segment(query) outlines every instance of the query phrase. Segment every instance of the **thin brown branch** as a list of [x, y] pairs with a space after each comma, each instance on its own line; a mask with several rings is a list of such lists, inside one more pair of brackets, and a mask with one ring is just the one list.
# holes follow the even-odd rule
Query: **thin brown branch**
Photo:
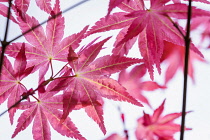
[[6, 110], [0, 114], [0, 117], [10, 110], [15, 107], [22, 101], [26, 99], [30, 96], [31, 96], [37, 100], [38, 102], [39, 100], [33, 95], [38, 89], [39, 91], [39, 88], [43, 87], [50, 83], [50, 82], [54, 80], [51, 76], [49, 79], [45, 81], [40, 84], [39, 85], [36, 89], [33, 90], [31, 89], [26, 92], [25, 92], [21, 95], [21, 99], [19, 100], [11, 106]]
[[6, 42], [8, 34], [9, 23], [10, 21], [11, 12], [12, 0], [9, 0], [9, 5], [7, 13], [7, 18], [5, 31], [4, 40]]
[[186, 31], [186, 35], [184, 39], [185, 41], [185, 52], [184, 69], [184, 75], [183, 92], [183, 97], [182, 114], [181, 127], [180, 132], [181, 132], [180, 136], [180, 140], [184, 140], [185, 124], [186, 107], [187, 93], [187, 87], [188, 71], [189, 55], [190, 55], [189, 52], [191, 39], [190, 41], [190, 26], [192, 11], [192, 0], [189, 0], [188, 10]]
[[[0, 60], [0, 73], [1, 73], [3, 62], [5, 51], [6, 48], [9, 43], [7, 41], [8, 32], [9, 28], [9, 25], [11, 13], [12, 0], [9, 0], [8, 2], [9, 4], [7, 12], [7, 18], [5, 32], [4, 39], [5, 40], [1, 41], [2, 46]], [[0, 76], [1, 78], [1, 74]]]
[[185, 37], [185, 36], [183, 32], [181, 30], [177, 23], [176, 23], [166, 14], [165, 16], [171, 21], [174, 26], [179, 32], [182, 36], [184, 39]]
[[121, 118], [123, 126], [125, 138], [127, 140], [129, 139], [128, 130], [126, 129], [125, 120], [124, 113], [122, 113], [120, 106], [118, 106], [118, 110], [121, 115]]
[[31, 91], [33, 92], [29, 91], [30, 92], [32, 93], [23, 95], [21, 99], [16, 102], [16, 103], [11, 106], [6, 110], [0, 114], [0, 117], [5, 114], [5, 113], [9, 111], [13, 108], [17, 106], [20, 102], [28, 98], [30, 96], [28, 95], [33, 95], [35, 91]]

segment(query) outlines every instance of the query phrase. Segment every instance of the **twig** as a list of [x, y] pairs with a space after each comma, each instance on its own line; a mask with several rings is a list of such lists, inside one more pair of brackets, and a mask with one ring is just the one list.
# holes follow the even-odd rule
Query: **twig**
[[118, 107], [118, 111], [120, 112], [121, 116], [121, 118], [123, 126], [125, 138], [127, 140], [129, 139], [128, 130], [126, 128], [125, 123], [125, 119], [124, 112], [123, 114], [119, 105]]
[[184, 39], [185, 37], [185, 35], [184, 34], [179, 27], [178, 24], [173, 21], [169, 15], [165, 14], [164, 14], [171, 22], [173, 25], [179, 32], [182, 36]]
[[31, 95], [32, 96], [38, 101], [38, 99], [34, 96], [33, 95], [38, 89], [39, 91], [39, 87], [40, 88], [47, 85], [48, 83], [54, 80], [51, 76], [49, 79], [41, 83], [37, 88], [33, 90], [31, 89], [26, 92], [25, 92], [21, 95], [21, 99], [19, 100], [11, 106], [6, 110], [0, 114], [0, 117], [10, 110], [15, 107], [22, 101], [26, 99]]
[[[23, 95], [21, 99], [16, 102], [16, 103], [11, 106], [6, 110], [0, 114], [0, 117], [5, 114], [5, 113], [9, 111], [13, 108], [17, 106], [20, 102], [28, 98], [30, 96], [28, 95], [32, 95], [35, 91], [34, 90], [31, 94], [29, 94]], [[30, 90], [29, 92], [31, 92]]]
[[[1, 73], [3, 62], [5, 50], [7, 46], [9, 43], [8, 44], [7, 39], [9, 26], [10, 19], [9, 21], [11, 14], [11, 12], [12, 0], [10, 0], [8, 1], [9, 5], [7, 13], [7, 18], [5, 32], [4, 39], [5, 40], [1, 41], [2, 47], [0, 61], [0, 73]], [[0, 76], [1, 78], [1, 74]]]
[[189, 52], [191, 39], [190, 41], [190, 25], [192, 10], [192, 0], [189, 0], [188, 11], [187, 20], [187, 24], [186, 35], [184, 39], [185, 41], [185, 55], [184, 72], [184, 76], [183, 93], [183, 97], [182, 114], [181, 127], [180, 132], [181, 132], [180, 136], [180, 140], [183, 140], [184, 139], [185, 123], [186, 108], [187, 92], [187, 87], [188, 71], [189, 55], [190, 55]]

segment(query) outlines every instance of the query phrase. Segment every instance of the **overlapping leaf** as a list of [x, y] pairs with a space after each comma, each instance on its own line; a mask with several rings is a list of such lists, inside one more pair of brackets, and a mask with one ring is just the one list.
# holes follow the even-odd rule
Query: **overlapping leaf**
[[[156, 65], [159, 73], [161, 72], [160, 63], [160, 59], [162, 55], [164, 46], [164, 40], [171, 42], [175, 44], [184, 46], [183, 38], [179, 31], [175, 27], [170, 17], [182, 19], [187, 19], [187, 5], [179, 3], [173, 4], [167, 4], [168, 0], [161, 1], [153, 0], [150, 1], [151, 5], [150, 9], [145, 9], [144, 2], [140, 0], [130, 0], [129, 2], [125, 1], [121, 3], [118, 7], [127, 12], [123, 13], [121, 12], [110, 15], [108, 19], [103, 18], [99, 21], [92, 27], [88, 33], [89, 35], [94, 33], [106, 31], [116, 29], [127, 28], [127, 32], [121, 40], [117, 40], [117, 45], [114, 46], [116, 47], [113, 51], [113, 53], [122, 55], [124, 52], [125, 54], [129, 51], [123, 51], [130, 47], [134, 44], [131, 40], [138, 37], [139, 50], [150, 73], [151, 79], [153, 79], [153, 65]], [[194, 17], [204, 15], [209, 15], [209, 13], [203, 10], [197, 9], [193, 6], [192, 15]], [[192, 45], [192, 49], [201, 55], [197, 49]], [[180, 26], [179, 29], [184, 33]], [[123, 34], [124, 30], [119, 33]], [[129, 40], [133, 43], [128, 43]]]
[[[70, 78], [64, 81], [60, 79], [61, 83], [66, 83], [67, 86], [64, 92], [63, 103], [64, 101], [64, 110], [63, 119], [65, 119], [74, 106], [77, 104], [90, 105], [87, 107], [85, 107], [85, 110], [89, 116], [96, 122], [98, 123], [104, 134], [106, 132], [103, 120], [102, 97], [118, 101], [125, 101], [139, 106], [143, 106], [139, 102], [127, 93], [125, 88], [121, 86], [118, 82], [108, 77], [112, 74], [124, 69], [133, 64], [142, 62], [142, 60], [138, 59], [129, 58], [116, 56], [111, 56], [107, 55], [99, 58], [94, 61], [101, 49], [103, 45], [109, 38], [108, 38], [98, 43], [94, 44], [91, 43], [77, 53], [76, 55], [71, 48], [69, 51], [68, 61], [74, 72], [70, 76]], [[55, 90], [61, 86], [59, 86], [53, 89]]]
[[[175, 133], [180, 131], [180, 125], [173, 122], [176, 119], [180, 117], [182, 113], [173, 113], [162, 116], [162, 114], [164, 109], [165, 99], [162, 104], [154, 111], [153, 115], [151, 115], [144, 113], [143, 117], [139, 118], [138, 121], [138, 125], [135, 133], [137, 139], [141, 139], [152, 140], [157, 139], [170, 140], [174, 140], [174, 138], [173, 138]], [[191, 130], [190, 128], [186, 128], [186, 130]]]
[[[27, 90], [21, 82], [22, 79], [27, 76], [32, 72], [33, 68], [33, 66], [31, 67], [27, 67], [27, 63], [25, 53], [25, 47], [23, 43], [20, 51], [15, 58], [16, 58], [15, 62], [14, 63], [14, 68], [12, 65], [6, 56], [5, 55], [3, 66], [2, 66], [3, 68], [1, 73], [0, 86], [0, 103], [3, 103], [8, 97], [8, 108], [15, 104], [15, 103], [21, 99], [21, 95]], [[9, 112], [11, 125], [13, 122], [14, 113], [16, 112], [16, 108], [12, 108]]]
[[33, 120], [33, 125], [32, 129], [33, 137], [36, 140], [49, 140], [51, 139], [51, 135], [49, 123], [52, 127], [52, 128], [62, 135], [65, 136], [81, 140], [84, 140], [85, 138], [81, 136], [76, 127], [69, 117], [67, 117], [65, 121], [61, 122], [62, 111], [59, 110], [62, 109], [62, 103], [63, 105], [62, 99], [63, 99], [61, 95], [53, 96], [55, 94], [50, 92], [52, 86], [47, 87], [47, 88], [45, 93], [39, 94], [39, 98], [36, 98], [36, 101], [30, 102], [23, 102], [18, 105], [19, 110], [20, 109], [24, 109], [24, 111], [21, 115], [18, 120], [18, 123], [12, 137], [13, 138], [21, 131], [25, 130]]
[[[26, 44], [26, 56], [29, 64], [31, 65], [35, 65], [35, 69], [34, 70], [40, 69], [40, 78], [43, 78], [52, 60], [67, 61], [68, 49], [71, 45], [75, 50], [78, 47], [81, 40], [84, 36], [84, 34], [88, 27], [85, 27], [80, 33], [71, 35], [67, 37], [62, 40], [64, 32], [64, 19], [61, 15], [47, 22], [46, 31], [46, 36], [44, 30], [41, 26], [37, 27], [39, 28], [33, 29], [34, 26], [39, 25], [39, 22], [33, 17], [31, 17], [26, 14], [25, 14], [24, 18], [18, 11], [16, 12], [20, 14], [18, 18], [19, 25], [23, 33], [29, 30], [31, 30], [31, 32], [27, 33], [25, 36], [26, 40], [31, 44]], [[7, 52], [9, 55], [13, 57], [18, 52], [19, 52], [20, 47], [20, 43], [14, 43], [8, 47]], [[56, 0], [55, 6], [51, 15], [49, 18], [60, 12], [59, 0]]]
[[[192, 20], [191, 26], [191, 29], [192, 31], [198, 28], [199, 26], [202, 30], [200, 44], [198, 45], [203, 45], [203, 41], [204, 43], [205, 39], [208, 40], [210, 39], [210, 16], [203, 16], [195, 18]], [[209, 49], [210, 47], [210, 43], [209, 41], [207, 45], [208, 47]]]
[[142, 92], [143, 91], [153, 91], [157, 89], [163, 89], [167, 87], [163, 86], [162, 86], [155, 82], [151, 81], [142, 81], [142, 77], [146, 74], [146, 68], [143, 63], [142, 65], [135, 66], [133, 69], [128, 72], [129, 71], [124, 70], [120, 72], [118, 80], [120, 84], [125, 87], [130, 95], [131, 95], [135, 98], [151, 107], [151, 106], [148, 100], [144, 95]]
[[[182, 46], [176, 45], [172, 43], [165, 41], [164, 44], [165, 44], [164, 48], [164, 52], [162, 56], [161, 61], [165, 61], [169, 63], [167, 69], [165, 73], [165, 84], [167, 84], [174, 76], [178, 70], [179, 69], [183, 70], [184, 68], [184, 64], [185, 48]], [[205, 62], [205, 60], [193, 51], [190, 51], [189, 62], [188, 70], [188, 74], [192, 79], [194, 83], [194, 70], [193, 63], [197, 60], [203, 62]]]
[[27, 12], [28, 8], [29, 8], [30, 0], [15, 0], [14, 3], [16, 7], [17, 8], [19, 8], [17, 9], [23, 12], [23, 13]]

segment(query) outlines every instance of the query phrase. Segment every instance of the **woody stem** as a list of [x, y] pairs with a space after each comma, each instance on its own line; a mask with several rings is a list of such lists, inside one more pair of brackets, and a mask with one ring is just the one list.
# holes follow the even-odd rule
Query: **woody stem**
[[184, 138], [185, 122], [186, 108], [187, 92], [187, 87], [188, 71], [189, 55], [190, 55], [189, 52], [191, 39], [190, 41], [190, 24], [192, 12], [192, 0], [189, 0], [188, 10], [187, 25], [186, 35], [184, 39], [185, 41], [185, 58], [184, 63], [185, 61], [184, 66], [184, 75], [183, 92], [183, 99], [182, 104], [183, 102], [182, 109], [182, 114], [181, 127], [180, 132], [181, 132], [180, 136], [180, 140], [183, 140]]

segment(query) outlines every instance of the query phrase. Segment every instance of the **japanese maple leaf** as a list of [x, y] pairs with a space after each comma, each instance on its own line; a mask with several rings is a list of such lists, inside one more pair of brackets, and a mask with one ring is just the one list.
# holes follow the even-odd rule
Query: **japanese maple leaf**
[[[80, 33], [76, 34], [74, 34], [63, 39], [62, 40], [64, 33], [64, 18], [60, 15], [51, 20], [47, 22], [46, 29], [46, 36], [44, 30], [41, 26], [37, 27], [39, 28], [33, 29], [34, 26], [39, 25], [39, 23], [34, 17], [30, 17], [26, 13], [24, 17], [19, 16], [18, 19], [19, 25], [22, 32], [27, 32], [25, 31], [31, 30], [30, 32], [24, 35], [26, 39], [30, 44], [26, 43], [26, 56], [29, 64], [31, 65], [35, 65], [35, 67], [34, 71], [38, 69], [39, 69], [39, 72], [40, 78], [43, 78], [49, 67], [49, 65], [52, 65], [52, 60], [67, 61], [68, 49], [70, 45], [74, 50], [78, 47], [80, 42], [84, 35], [84, 34], [88, 27], [85, 27]], [[7, 52], [10, 56], [14, 56], [18, 51], [19, 53], [20, 43], [14, 43], [8, 47]], [[56, 2], [50, 17], [49, 18], [60, 12], [59, 0], [56, 0]], [[18, 13], [21, 11], [17, 12]]]
[[[174, 140], [173, 136], [175, 133], [180, 131], [180, 125], [173, 122], [173, 121], [178, 118], [183, 114], [181, 113], [173, 113], [162, 116], [162, 114], [164, 109], [165, 99], [162, 104], [154, 111], [153, 115], [151, 115], [144, 113], [142, 117], [138, 119], [138, 124], [137, 128], [135, 132], [136, 136], [137, 139], [142, 140], [140, 139], [153, 140]], [[192, 130], [189, 128], [184, 128], [187, 130]]]
[[[204, 16], [200, 17], [197, 17], [192, 19], [191, 28], [191, 30], [194, 30], [198, 28], [199, 27], [203, 27], [202, 31], [203, 30], [202, 34], [201, 32], [201, 37], [200, 44], [202, 44], [206, 38], [207, 39], [209, 40], [210, 38], [210, 16]], [[208, 44], [208, 48], [210, 48], [210, 41]]]
[[[27, 63], [25, 53], [25, 47], [23, 43], [20, 51], [15, 58], [14, 67], [13, 67], [11, 63], [6, 56], [5, 56], [2, 68], [1, 76], [0, 81], [0, 104], [4, 102], [7, 98], [8, 100], [8, 108], [12, 106], [21, 99], [21, 96], [26, 90], [25, 86], [21, 83], [21, 80], [27, 76], [32, 72], [33, 68], [33, 66], [31, 67], [27, 67]], [[15, 107], [9, 110], [9, 115], [11, 124], [13, 124], [13, 118], [15, 113], [17, 109]]]
[[146, 73], [146, 68], [144, 64], [136, 66], [133, 69], [128, 72], [127, 70], [124, 70], [119, 73], [119, 75], [118, 79], [119, 83], [127, 89], [128, 93], [134, 97], [135, 98], [151, 107], [151, 106], [147, 98], [143, 95], [142, 91], [154, 91], [154, 90], [162, 88], [163, 89], [167, 87], [163, 86], [162, 86], [156, 83], [157, 82], [149, 81], [143, 81], [142, 79], [143, 77]]
[[23, 109], [24, 110], [18, 119], [18, 123], [12, 137], [13, 138], [21, 131], [25, 130], [32, 122], [33, 121], [32, 133], [35, 140], [51, 140], [51, 135], [50, 126], [51, 124], [52, 128], [62, 135], [65, 136], [81, 140], [85, 140], [84, 139], [78, 131], [76, 127], [69, 117], [65, 118], [67, 119], [61, 123], [60, 119], [62, 115], [62, 110], [61, 112], [63, 102], [62, 101], [62, 95], [54, 95], [58, 92], [50, 92], [50, 90], [56, 85], [50, 84], [47, 88], [45, 93], [38, 93], [38, 98], [36, 98], [34, 94], [33, 96], [36, 101], [28, 102], [28, 101], [20, 103], [18, 106], [19, 109]]
[[[150, 9], [146, 9], [142, 0], [130, 0], [129, 2], [125, 1], [121, 3], [121, 4], [117, 6], [126, 12], [120, 12], [110, 15], [108, 19], [104, 18], [100, 19], [90, 30], [87, 35], [89, 35], [94, 33], [107, 31], [115, 29], [127, 28], [127, 31], [125, 35], [123, 35], [125, 31], [119, 32], [123, 36], [120, 41], [117, 40], [116, 50], [115, 48], [112, 53], [119, 54], [128, 53], [122, 48], [131, 48], [135, 39], [133, 38], [138, 38], [138, 43], [140, 52], [147, 67], [149, 71], [151, 79], [153, 79], [153, 65], [156, 65], [157, 69], [159, 73], [161, 72], [160, 63], [160, 59], [162, 55], [164, 46], [164, 40], [171, 42], [175, 44], [184, 46], [184, 40], [182, 36], [173, 23], [171, 17], [181, 19], [187, 19], [187, 5], [179, 3], [173, 4], [167, 4], [168, 0], [158, 1], [160, 0], [151, 0], [150, 2], [151, 6]], [[209, 15], [209, 13], [203, 10], [193, 7], [192, 17], [204, 15]], [[190, 48], [201, 55], [201, 53], [193, 46]], [[117, 51], [125, 51], [122, 53]], [[180, 26], [179, 28], [184, 33]], [[132, 41], [129, 44], [128, 41]]]
[[[107, 55], [99, 58], [94, 61], [101, 49], [103, 45], [109, 38], [94, 44], [92, 43], [89, 44], [77, 53], [73, 52], [73, 49], [69, 49], [68, 61], [74, 72], [65, 81], [61, 81], [59, 85], [53, 90], [60, 90], [60, 85], [65, 84], [67, 86], [65, 90], [63, 95], [64, 109], [64, 113], [62, 118], [65, 119], [69, 113], [76, 104], [84, 104], [84, 105], [88, 104], [89, 106], [85, 108], [86, 113], [96, 122], [104, 133], [106, 132], [104, 125], [103, 116], [103, 111], [101, 103], [102, 97], [103, 97], [117, 101], [125, 101], [139, 106], [143, 106], [127, 92], [126, 93], [126, 89], [113, 79], [108, 77], [112, 74], [118, 72], [124, 69], [133, 64], [142, 62], [142, 60], [138, 59], [129, 58], [116, 56], [112, 55], [113, 56]], [[67, 76], [64, 76], [65, 79]]]
[[[174, 76], [178, 70], [179, 69], [183, 70], [184, 68], [185, 51], [185, 47], [177, 45], [174, 44], [166, 41], [163, 43], [165, 44], [164, 48], [164, 52], [162, 56], [161, 61], [165, 61], [168, 62], [168, 66], [165, 73], [165, 84], [167, 84]], [[189, 59], [188, 74], [192, 79], [194, 83], [194, 70], [193, 63], [197, 60], [203, 62], [205, 62], [205, 60], [196, 53], [195, 52], [191, 50], [190, 53]]]

